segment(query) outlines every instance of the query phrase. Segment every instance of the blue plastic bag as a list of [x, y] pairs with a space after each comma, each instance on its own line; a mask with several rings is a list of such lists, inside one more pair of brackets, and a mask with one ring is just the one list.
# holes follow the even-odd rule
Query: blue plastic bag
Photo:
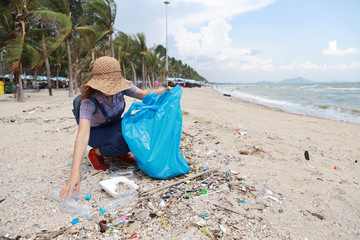
[[122, 133], [131, 151], [137, 160], [137, 164], [140, 169], [151, 177], [160, 179], [164, 179], [188, 173], [189, 169], [186, 161], [180, 153], [180, 144], [182, 128], [182, 114], [180, 104], [182, 89], [178, 86], [172, 88], [171, 93], [167, 91], [160, 95], [153, 93], [148, 95], [143, 98], [142, 102], [134, 102], [129, 109], [124, 115], [122, 122]]

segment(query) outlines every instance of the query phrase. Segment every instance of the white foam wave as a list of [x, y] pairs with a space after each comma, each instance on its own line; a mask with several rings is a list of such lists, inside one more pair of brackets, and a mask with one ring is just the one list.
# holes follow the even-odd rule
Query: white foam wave
[[347, 110], [337, 107], [330, 107], [325, 109], [312, 105], [303, 105], [282, 100], [268, 98], [254, 95], [242, 92], [232, 87], [218, 87], [214, 88], [221, 92], [243, 100], [253, 102], [258, 104], [283, 110], [291, 113], [300, 114], [319, 117], [333, 120], [349, 122], [358, 123], [360, 124], [360, 118], [359, 114], [352, 114]]
[[360, 88], [339, 88], [329, 87], [330, 90], [341, 91], [360, 91]]

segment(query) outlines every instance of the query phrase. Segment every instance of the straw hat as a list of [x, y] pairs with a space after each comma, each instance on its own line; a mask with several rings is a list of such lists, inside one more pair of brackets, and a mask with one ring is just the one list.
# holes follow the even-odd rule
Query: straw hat
[[105, 94], [112, 95], [124, 90], [132, 88], [132, 83], [127, 82], [122, 75], [120, 65], [116, 59], [112, 57], [105, 56], [97, 59], [94, 63], [92, 73], [93, 77], [89, 82], [84, 85], [100, 91]]

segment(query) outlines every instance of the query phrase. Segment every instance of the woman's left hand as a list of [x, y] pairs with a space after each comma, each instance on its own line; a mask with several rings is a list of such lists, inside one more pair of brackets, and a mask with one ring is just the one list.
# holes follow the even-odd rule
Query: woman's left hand
[[168, 90], [171, 94], [171, 87], [169, 86], [163, 90], [165, 91], [164, 92]]

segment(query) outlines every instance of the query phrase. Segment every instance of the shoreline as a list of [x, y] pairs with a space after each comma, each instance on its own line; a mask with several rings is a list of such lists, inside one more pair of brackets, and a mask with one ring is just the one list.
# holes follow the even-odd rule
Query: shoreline
[[[192, 222], [204, 221], [210, 231], [225, 237], [292, 239], [354, 239], [360, 236], [358, 200], [360, 196], [359, 187], [360, 125], [288, 113], [239, 99], [226, 97], [218, 91], [207, 87], [201, 88], [183, 89], [181, 104], [183, 116], [183, 133], [180, 147], [191, 168], [209, 169], [220, 166], [220, 171], [203, 179], [193, 180], [178, 187], [187, 189], [198, 188], [211, 178], [216, 180], [208, 190], [207, 195], [185, 199], [176, 191], [167, 199], [162, 199], [160, 194], [151, 196], [152, 208], [143, 201], [137, 207], [142, 211], [145, 207], [162, 217], [169, 217], [172, 227], [164, 228], [155, 220], [148, 219], [138, 223], [142, 226], [136, 233], [139, 237], [166, 238], [175, 239], [189, 232], [200, 239], [207, 238], [200, 228], [192, 226]], [[68, 97], [68, 91], [55, 90], [51, 98], [46, 91], [26, 93], [27, 103], [17, 103], [7, 96], [0, 96], [0, 146], [2, 167], [0, 177], [2, 184], [0, 194], [0, 210], [2, 214], [0, 224], [0, 236], [13, 236], [27, 234], [41, 234], [42, 230], [57, 231], [64, 226], [67, 230], [57, 239], [65, 239], [73, 236], [70, 232], [77, 232], [74, 236], [86, 236], [94, 238], [111, 237], [111, 235], [100, 233], [96, 226], [103, 217], [97, 209], [110, 198], [98, 184], [101, 173], [93, 170], [85, 159], [81, 166], [81, 192], [92, 194], [91, 206], [95, 214], [95, 221], [88, 221], [80, 217], [80, 223], [71, 226], [72, 215], [61, 213], [57, 202], [48, 195], [51, 190], [64, 184], [69, 174], [77, 126], [71, 111], [73, 99]], [[178, 178], [162, 181], [153, 180], [137, 170], [135, 180], [142, 190], [147, 191], [178, 180]], [[232, 198], [237, 201], [246, 197], [246, 204], [239, 203], [237, 213], [225, 210]], [[252, 186], [254, 195], [242, 193], [240, 181]], [[231, 190], [227, 193], [216, 193], [217, 185], [226, 184]], [[132, 207], [121, 209], [119, 217], [132, 213]], [[127, 108], [135, 101], [126, 97]], [[262, 205], [263, 210], [247, 208]], [[160, 204], [163, 200], [167, 207], [163, 210]], [[305, 150], [309, 155], [309, 161], [304, 156]], [[231, 173], [231, 181], [227, 179], [227, 173]], [[209, 215], [202, 220], [204, 213]]]
[[[213, 89], [221, 93], [225, 96], [232, 97], [239, 99], [246, 102], [249, 102], [263, 106], [273, 108], [277, 110], [284, 111], [291, 114], [295, 114], [313, 117], [318, 118], [351, 123], [360, 124], [360, 116], [354, 116], [352, 112], [358, 113], [359, 109], [354, 109], [342, 106], [343, 105], [325, 105], [328, 107], [321, 107], [321, 104], [316, 104], [313, 106], [302, 105], [300, 102], [296, 103], [289, 100], [284, 99], [282, 100], [278, 99], [274, 99], [267, 97], [263, 98], [262, 96], [249, 93], [245, 91], [236, 91], [232, 92], [221, 88], [227, 85], [212, 85]], [[348, 112], [344, 112], [337, 110], [331, 108], [335, 106], [337, 108], [348, 108]], [[286, 101], [281, 105], [275, 102], [278, 101]], [[250, 95], [250, 97], [242, 96], [241, 94]], [[294, 86], [286, 84], [283, 86]], [[255, 85], [260, 87], [265, 85]], [[308, 86], [312, 86], [315, 84], [311, 84]], [[241, 93], [239, 97], [237, 93]], [[285, 105], [289, 103], [289, 106]], [[239, 85], [242, 86], [247, 86], [245, 85]], [[342, 120], [347, 119], [349, 120]]]
[[[338, 122], [351, 124], [360, 125], [360, 123], [352, 122], [348, 121], [331, 119], [323, 117], [312, 115], [302, 114], [300, 113], [290, 112], [279, 107], [273, 106], [269, 106], [258, 103], [243, 99], [233, 96], [229, 95], [231, 96], [225, 96], [223, 97], [234, 98], [233, 100], [238, 100], [242, 102], [246, 103], [250, 105], [252, 104], [263, 108], [272, 111], [282, 112], [288, 114], [299, 116], [316, 118], [317, 119], [321, 119]], [[222, 94], [221, 92], [215, 89], [214, 90], [219, 92]]]

